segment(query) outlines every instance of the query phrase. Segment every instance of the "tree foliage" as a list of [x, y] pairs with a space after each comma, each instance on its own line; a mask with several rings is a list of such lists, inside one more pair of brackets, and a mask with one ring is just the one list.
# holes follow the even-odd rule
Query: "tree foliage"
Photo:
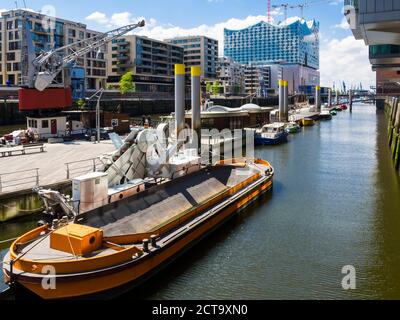
[[220, 89], [219, 82], [217, 81], [215, 81], [212, 86], [211, 91], [212, 89], [212, 93], [214, 96], [219, 95], [220, 91]]
[[119, 84], [121, 94], [123, 94], [123, 95], [129, 92], [134, 92], [135, 90], [135, 86], [133, 82], [133, 73], [134, 72], [130, 71], [126, 73], [121, 77]]

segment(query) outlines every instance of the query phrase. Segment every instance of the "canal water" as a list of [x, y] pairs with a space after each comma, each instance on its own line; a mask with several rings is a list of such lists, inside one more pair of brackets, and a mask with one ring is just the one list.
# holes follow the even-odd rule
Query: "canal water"
[[[386, 143], [387, 121], [382, 113], [377, 113], [373, 105], [355, 105], [352, 114], [348, 111], [340, 113], [331, 121], [317, 123], [314, 127], [303, 128], [299, 134], [291, 136], [288, 144], [272, 147], [261, 147], [256, 150], [256, 156], [270, 161], [274, 166], [276, 172], [273, 191], [243, 211], [236, 217], [205, 239], [163, 271], [139, 288], [127, 294], [127, 298], [164, 299], [389, 299], [400, 298], [400, 257], [399, 253], [400, 235], [400, 181], [392, 166]], [[0, 226], [0, 240], [21, 232], [30, 227], [33, 221], [28, 221]], [[349, 265], [354, 266], [356, 273], [356, 289], [347, 291], [342, 288], [342, 268]]]

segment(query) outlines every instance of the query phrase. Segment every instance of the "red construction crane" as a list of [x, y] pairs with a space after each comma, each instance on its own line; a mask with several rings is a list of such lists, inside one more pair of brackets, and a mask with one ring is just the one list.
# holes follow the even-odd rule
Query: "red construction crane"
[[267, 22], [269, 23], [273, 22], [271, 20], [271, 0], [267, 0]]

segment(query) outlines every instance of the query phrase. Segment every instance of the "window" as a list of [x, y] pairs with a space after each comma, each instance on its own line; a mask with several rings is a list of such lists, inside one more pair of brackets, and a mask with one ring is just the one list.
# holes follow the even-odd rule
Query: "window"
[[12, 21], [8, 21], [7, 24], [6, 29], [9, 30], [13, 29], [13, 22]]
[[73, 29], [69, 29], [68, 31], [68, 35], [71, 37], [76, 37], [76, 31]]
[[8, 61], [12, 61], [15, 60], [15, 52], [10, 52], [12, 53], [7, 53], [7, 57], [6, 55]]
[[37, 128], [37, 120], [31, 119], [29, 119], [28, 122], [28, 127], [35, 128]]
[[79, 31], [79, 39], [84, 39], [84, 32], [83, 31]]
[[21, 43], [17, 41], [18, 42], [9, 42], [9, 50], [17, 50], [21, 49]]
[[13, 63], [13, 70], [16, 71], [20, 71], [21, 69], [20, 63]]
[[13, 32], [9, 32], [8, 37], [9, 40], [14, 40], [14, 33]]
[[42, 120], [42, 128], [48, 128], [49, 127], [49, 123], [48, 120]]

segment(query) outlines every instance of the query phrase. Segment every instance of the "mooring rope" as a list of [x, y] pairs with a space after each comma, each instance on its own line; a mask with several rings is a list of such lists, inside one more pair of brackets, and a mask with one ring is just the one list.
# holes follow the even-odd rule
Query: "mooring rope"
[[10, 242], [15, 240], [19, 238], [20, 237], [17, 237], [13, 238], [5, 240], [1, 240], [0, 243], [1, 244]]

